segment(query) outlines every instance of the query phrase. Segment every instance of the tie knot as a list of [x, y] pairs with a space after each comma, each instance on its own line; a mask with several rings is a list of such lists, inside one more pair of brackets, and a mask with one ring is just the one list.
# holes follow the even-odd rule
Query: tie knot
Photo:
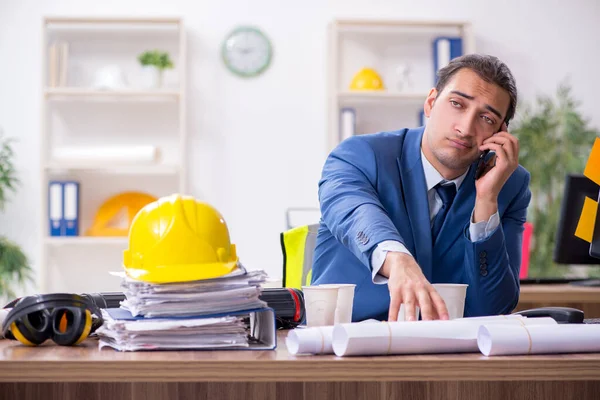
[[453, 183], [444, 183], [440, 182], [436, 187], [437, 192], [444, 205], [451, 204], [456, 194], [456, 185]]

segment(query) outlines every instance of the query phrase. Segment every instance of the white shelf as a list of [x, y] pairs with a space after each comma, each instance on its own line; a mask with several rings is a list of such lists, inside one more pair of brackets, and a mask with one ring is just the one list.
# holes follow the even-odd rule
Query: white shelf
[[[187, 67], [186, 32], [181, 18], [162, 17], [132, 18], [51, 16], [44, 18], [42, 37], [43, 48], [41, 68], [43, 83], [39, 90], [42, 118], [40, 137], [40, 246], [38, 290], [44, 292], [66, 291], [75, 292], [112, 290], [119, 281], [106, 275], [107, 271], [118, 269], [122, 262], [123, 251], [128, 245], [128, 237], [94, 237], [84, 235], [106, 201], [121, 193], [142, 192], [157, 198], [175, 193], [187, 193], [187, 86], [186, 77]], [[72, 180], [80, 183], [77, 201], [80, 237], [49, 236], [49, 182], [55, 180]], [[59, 146], [155, 146], [159, 151], [159, 158], [140, 163], [127, 159], [102, 163], [95, 159], [64, 159], [52, 157]], [[145, 81], [137, 57], [144, 51], [155, 48], [167, 52], [173, 60], [174, 68], [164, 72], [161, 88], [144, 90]], [[105, 89], [94, 86], [104, 67], [117, 65], [123, 89]], [[123, 220], [120, 209], [111, 219]]]
[[118, 245], [124, 248], [128, 245], [128, 237], [103, 237], [81, 236], [57, 236], [55, 237], [45, 237], [45, 243], [49, 245], [55, 246], [68, 245], [84, 245], [88, 246], [103, 245]]
[[137, 90], [133, 89], [113, 90], [101, 90], [90, 88], [63, 87], [59, 88], [46, 88], [44, 92], [47, 99], [52, 100], [100, 100], [129, 101], [133, 100], [140, 101], [174, 101], [180, 99], [180, 92], [177, 90]]
[[418, 19], [412, 20], [408, 19], [399, 21], [397, 20], [387, 20], [375, 19], [371, 20], [367, 19], [340, 19], [335, 21], [335, 24], [341, 29], [355, 27], [361, 27], [377, 29], [393, 29], [397, 30], [415, 27], [428, 27], [437, 29], [445, 27], [462, 27], [470, 24], [470, 22], [463, 20], [416, 20]]
[[[471, 23], [467, 21], [343, 19], [336, 19], [329, 24], [328, 41], [327, 94], [328, 122], [327, 120], [328, 152], [336, 147], [342, 138], [347, 136], [349, 132], [340, 133], [340, 110], [345, 107], [355, 108], [354, 127], [354, 134], [372, 133], [414, 127], [421, 123], [420, 113], [429, 91], [435, 84], [435, 73], [433, 59], [433, 43], [436, 38], [444, 36], [460, 37], [462, 41], [462, 53], [467, 54], [475, 52], [475, 43]], [[352, 91], [348, 88], [355, 76], [363, 68], [373, 68], [380, 75], [386, 91]], [[400, 67], [405, 67], [409, 76], [405, 76]], [[408, 79], [410, 87], [403, 84], [403, 79]], [[397, 91], [405, 87], [407, 92]]]
[[45, 169], [51, 173], [59, 173], [63, 171], [108, 174], [131, 175], [173, 175], [177, 174], [181, 171], [181, 167], [173, 166], [154, 165], [124, 166], [113, 165], [109, 166], [76, 164], [48, 164]]
[[427, 93], [413, 92], [408, 92], [404, 93], [400, 92], [382, 91], [347, 91], [338, 93], [338, 98], [341, 104], [358, 103], [378, 101], [395, 102], [404, 101], [408, 101], [412, 102], [419, 101], [423, 102], [427, 96]]
[[166, 24], [180, 25], [182, 21], [178, 18], [164, 17], [136, 18], [101, 17], [47, 17], [44, 22], [48, 25], [54, 24], [61, 25], [65, 25], [66, 28], [71, 28], [79, 26], [102, 25], [110, 25], [108, 26], [122, 25], [130, 29], [146, 25], [152, 26]]
[[469, 24], [458, 22], [440, 22], [406, 21], [401, 23], [387, 22], [379, 22], [365, 23], [348, 21], [347, 23], [338, 23], [338, 33], [345, 35], [378, 35], [405, 36], [413, 37], [417, 35], [430, 35], [435, 33], [440, 34], [453, 35], [460, 34], [464, 26]]
[[166, 36], [171, 35], [178, 35], [181, 28], [181, 21], [176, 18], [154, 18], [140, 19], [118, 18], [60, 18], [46, 18], [45, 23], [48, 33], [61, 38], [68, 38], [71, 42], [79, 41], [91, 38], [98, 39], [120, 36], [120, 38], [132, 39], [146, 37], [151, 37], [160, 40]]

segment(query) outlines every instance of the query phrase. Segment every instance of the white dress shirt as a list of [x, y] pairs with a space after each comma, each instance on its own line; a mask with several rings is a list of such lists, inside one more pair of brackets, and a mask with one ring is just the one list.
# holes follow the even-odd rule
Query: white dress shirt
[[[443, 182], [451, 182], [455, 184], [457, 192], [469, 170], [454, 180], [448, 181], [441, 176], [441, 175], [426, 158], [421, 149], [421, 158], [426, 182], [430, 216], [430, 223], [433, 224], [433, 219], [442, 207], [443, 203], [435, 188], [438, 183]], [[393, 251], [406, 253], [412, 255], [402, 243], [388, 240], [379, 243], [373, 252], [371, 258], [372, 274], [373, 282], [377, 284], [383, 284], [387, 283], [387, 278], [378, 274], [385, 260], [388, 251]], [[473, 223], [473, 213], [472, 211], [469, 229], [470, 240], [474, 242], [483, 240], [490, 236], [498, 226], [500, 222], [498, 212], [492, 215], [488, 221], [481, 221], [477, 223]]]

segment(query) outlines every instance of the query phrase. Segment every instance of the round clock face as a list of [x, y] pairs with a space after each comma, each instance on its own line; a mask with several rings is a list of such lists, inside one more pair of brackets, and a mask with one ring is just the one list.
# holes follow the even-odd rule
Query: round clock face
[[224, 43], [222, 49], [222, 57], [227, 67], [234, 73], [243, 77], [249, 77], [256, 76], [263, 72], [270, 64], [272, 55], [272, 47], [270, 41], [260, 30], [250, 27], [241, 27], [229, 34]]

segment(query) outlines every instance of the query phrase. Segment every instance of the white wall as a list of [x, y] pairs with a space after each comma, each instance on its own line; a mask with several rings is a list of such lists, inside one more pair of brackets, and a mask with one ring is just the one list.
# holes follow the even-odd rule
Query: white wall
[[[281, 259], [278, 234], [284, 229], [284, 212], [288, 206], [315, 206], [317, 186], [326, 146], [326, 24], [335, 17], [361, 17], [388, 19], [459, 19], [473, 21], [478, 51], [497, 55], [513, 69], [523, 99], [530, 100], [538, 92], [553, 93], [559, 81], [569, 76], [582, 110], [596, 127], [600, 127], [600, 111], [596, 99], [600, 90], [598, 67], [600, 63], [600, 2], [593, 0], [550, 1], [546, 0], [470, 1], [339, 0], [294, 2], [271, 0], [188, 1], [180, 0], [106, 0], [101, 2], [86, 0], [0, 0], [0, 124], [7, 135], [18, 138], [16, 160], [23, 186], [0, 217], [0, 231], [23, 246], [35, 263], [39, 252], [39, 197], [46, 194], [40, 192], [39, 175], [41, 60], [41, 18], [46, 15], [115, 15], [119, 16], [174, 15], [183, 17], [188, 30], [189, 78], [190, 187], [193, 194], [213, 204], [224, 214], [242, 260], [251, 268], [262, 268], [275, 277], [280, 277]], [[230, 74], [220, 61], [220, 45], [226, 33], [241, 22], [260, 25], [273, 40], [275, 49], [274, 63], [264, 76], [253, 80], [241, 80]]]

